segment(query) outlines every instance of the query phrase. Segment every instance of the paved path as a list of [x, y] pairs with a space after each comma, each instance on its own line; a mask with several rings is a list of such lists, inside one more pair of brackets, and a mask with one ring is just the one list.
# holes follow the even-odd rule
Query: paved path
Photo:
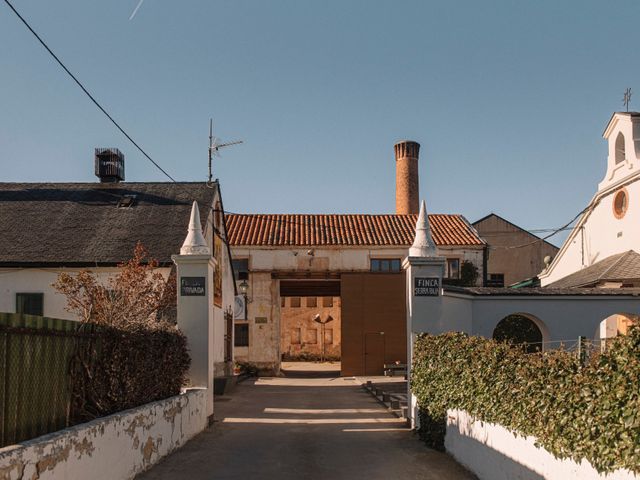
[[284, 480], [347, 479], [354, 480], [437, 479], [466, 480], [475, 478], [448, 456], [427, 448], [405, 427], [404, 422], [388, 413], [352, 379], [262, 378], [256, 381], [241, 383], [230, 397], [216, 401], [216, 424], [138, 478], [143, 479], [237, 479], [248, 480], [265, 479]]

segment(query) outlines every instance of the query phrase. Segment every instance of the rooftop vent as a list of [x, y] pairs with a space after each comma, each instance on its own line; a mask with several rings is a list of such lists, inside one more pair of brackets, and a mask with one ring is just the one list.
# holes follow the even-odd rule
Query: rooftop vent
[[124, 165], [124, 155], [116, 148], [95, 148], [95, 175], [99, 178], [101, 183], [113, 183], [123, 181], [125, 180]]

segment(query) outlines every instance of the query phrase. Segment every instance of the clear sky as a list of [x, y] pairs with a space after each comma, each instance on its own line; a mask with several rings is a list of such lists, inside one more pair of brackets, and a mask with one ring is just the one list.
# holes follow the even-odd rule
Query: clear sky
[[[188, 1], [146, 0], [130, 22], [129, 18], [139, 0], [13, 0], [14, 5], [133, 137], [178, 180], [206, 180], [208, 119], [214, 117], [216, 135], [225, 140], [243, 139], [245, 144], [229, 148], [214, 164], [215, 174], [221, 181], [226, 209], [234, 212], [313, 213], [392, 213], [395, 208], [393, 143], [405, 138], [421, 142], [420, 190], [431, 212], [464, 214], [471, 222], [493, 211], [528, 229], [559, 227], [585, 206], [605, 172], [606, 146], [601, 134], [612, 112], [622, 109], [621, 99], [626, 86], [638, 91], [631, 104], [640, 110], [640, 66], [637, 37], [640, 1], [376, 1], [369, 0], [301, 1]], [[0, 181], [93, 181], [93, 147], [117, 146], [125, 153], [127, 181], [163, 181], [163, 176], [109, 123], [45, 52], [4, 3], [0, 1]]]

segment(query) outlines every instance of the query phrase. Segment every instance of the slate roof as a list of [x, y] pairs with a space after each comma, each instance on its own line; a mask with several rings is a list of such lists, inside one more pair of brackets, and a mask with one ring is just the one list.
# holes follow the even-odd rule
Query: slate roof
[[564, 288], [590, 286], [607, 281], [618, 281], [623, 282], [633, 280], [640, 280], [640, 254], [632, 250], [610, 256], [589, 266], [560, 279], [548, 285], [547, 288]]
[[[353, 214], [335, 215], [313, 214], [230, 214], [226, 216], [228, 240], [231, 246], [395, 246], [409, 247], [413, 242], [417, 215], [375, 215]], [[440, 246], [484, 246], [485, 244], [473, 227], [460, 215], [430, 214], [429, 219], [434, 242]]]
[[446, 292], [458, 293], [476, 296], [595, 296], [618, 296], [623, 295], [640, 296], [640, 288], [551, 288], [547, 287], [527, 288], [517, 288], [501, 287], [497, 288], [489, 287], [468, 287], [446, 286], [443, 287]]
[[[193, 199], [198, 202], [203, 223], [212, 204], [216, 190], [203, 183], [124, 183], [0, 183], [0, 266], [115, 265], [130, 258], [137, 241], [141, 241], [149, 250], [151, 255], [163, 264], [171, 264], [171, 255], [178, 253], [186, 235]], [[117, 208], [124, 195], [135, 195], [136, 199], [130, 208]]]

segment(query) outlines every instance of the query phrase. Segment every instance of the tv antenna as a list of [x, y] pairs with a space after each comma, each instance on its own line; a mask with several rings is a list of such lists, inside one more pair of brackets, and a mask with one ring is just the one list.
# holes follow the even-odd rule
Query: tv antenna
[[211, 118], [210, 121], [209, 143], [208, 154], [208, 185], [212, 185], [212, 157], [221, 157], [220, 153], [220, 149], [226, 147], [243, 143], [242, 140], [233, 141], [229, 142], [222, 142], [217, 138], [213, 136], [213, 122]]
[[626, 108], [626, 112], [629, 112], [629, 104], [631, 99], [632, 93], [631, 88], [627, 88], [624, 93], [623, 102]]

